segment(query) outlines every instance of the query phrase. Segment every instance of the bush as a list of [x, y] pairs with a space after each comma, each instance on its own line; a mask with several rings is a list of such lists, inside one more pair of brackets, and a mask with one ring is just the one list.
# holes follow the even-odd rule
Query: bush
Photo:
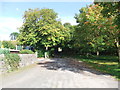
[[8, 70], [8, 71], [12, 71], [16, 69], [18, 69], [19, 65], [20, 57], [19, 58], [18, 54], [5, 54], [5, 63]]
[[34, 52], [30, 50], [22, 50], [21, 49], [20, 54], [34, 54]]
[[45, 50], [44, 50], [40, 49], [42, 50], [37, 50], [37, 54], [38, 52], [37, 56], [40, 57], [44, 57], [45, 56], [44, 53], [45, 55]]
[[2, 44], [4, 47], [5, 48], [15, 49], [16, 48], [14, 44], [13, 45], [11, 41], [2, 41]]
[[11, 52], [9, 50], [5, 49], [0, 49], [0, 54], [9, 54]]
[[45, 52], [47, 52], [48, 57], [53, 57], [54, 55], [54, 48], [51, 49], [47, 51], [46, 51], [43, 49], [37, 50], [38, 54], [37, 56], [40, 57], [45, 57]]

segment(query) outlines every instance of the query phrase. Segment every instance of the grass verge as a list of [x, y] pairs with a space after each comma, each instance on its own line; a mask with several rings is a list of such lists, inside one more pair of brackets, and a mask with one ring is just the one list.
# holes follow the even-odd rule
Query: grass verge
[[77, 60], [82, 61], [84, 62], [92, 68], [100, 72], [108, 74], [114, 77], [118, 80], [120, 80], [120, 64], [118, 62], [118, 57], [116, 56], [85, 56], [77, 55], [75, 56], [76, 55], [72, 56], [71, 57]]

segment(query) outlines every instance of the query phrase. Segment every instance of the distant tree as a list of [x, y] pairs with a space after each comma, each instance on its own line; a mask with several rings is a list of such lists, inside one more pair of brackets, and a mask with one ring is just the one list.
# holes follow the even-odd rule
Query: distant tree
[[65, 45], [64, 43], [65, 48], [73, 48], [74, 41], [74, 37], [75, 25], [71, 25], [71, 23], [67, 23], [69, 22], [63, 24], [65, 28], [69, 31], [69, 37], [67, 41], [66, 39]]
[[16, 40], [19, 34], [18, 32], [14, 32], [10, 34], [10, 39], [12, 40]]

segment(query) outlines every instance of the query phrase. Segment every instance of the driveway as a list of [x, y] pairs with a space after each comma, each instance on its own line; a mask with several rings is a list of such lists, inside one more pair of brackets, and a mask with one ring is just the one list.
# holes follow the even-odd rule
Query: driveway
[[82, 63], [78, 66], [73, 63], [71, 63], [69, 59], [54, 58], [52, 59], [39, 59], [37, 64], [33, 65], [33, 66], [23, 70], [19, 71], [15, 73], [13, 72], [7, 75], [2, 75], [2, 88], [118, 88], [118, 81], [114, 79], [110, 76], [90, 69], [88, 68], [81, 62]]

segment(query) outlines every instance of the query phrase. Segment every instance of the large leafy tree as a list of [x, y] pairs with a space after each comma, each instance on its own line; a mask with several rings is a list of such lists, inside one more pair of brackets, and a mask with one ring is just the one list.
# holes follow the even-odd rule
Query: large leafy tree
[[82, 49], [79, 50], [83, 52], [82, 53], [87, 51], [87, 53], [90, 49], [89, 45], [86, 43], [88, 42], [90, 38], [90, 34], [87, 32], [91, 32], [88, 30], [92, 30], [87, 28], [91, 27], [90, 26], [86, 24], [84, 24], [85, 22], [88, 23], [87, 20], [86, 13], [88, 12], [88, 8], [86, 7], [84, 7], [79, 10], [80, 13], [75, 15], [75, 20], [76, 18], [77, 23], [79, 23], [76, 28], [75, 33], [75, 41], [74, 46]]
[[103, 7], [103, 10], [100, 12], [106, 17], [108, 17], [115, 16], [115, 20], [114, 20], [116, 24], [120, 25], [118, 24], [120, 24], [120, 19], [119, 21], [120, 17], [120, 1], [116, 2], [106, 2], [102, 1], [100, 2], [96, 2], [96, 0], [94, 0], [94, 4], [96, 4]]
[[57, 13], [55, 12], [51, 9], [29, 9], [29, 10], [25, 12], [23, 17], [24, 19], [24, 21], [22, 27], [20, 29], [20, 34], [18, 39], [21, 44], [24, 45], [29, 45], [33, 46], [37, 49], [41, 47], [41, 46], [46, 47], [46, 48], [55, 46], [59, 44], [64, 43], [64, 42], [69, 35], [69, 31], [63, 26], [59, 20], [57, 20], [58, 16], [57, 18]]
[[116, 2], [93, 2], [96, 4], [104, 8], [103, 9], [101, 12], [105, 18], [106, 17], [109, 18], [109, 19], [111, 23], [110, 29], [108, 29], [109, 34], [110, 35], [109, 40], [109, 41], [113, 41], [111, 42], [116, 44], [114, 45], [116, 46], [118, 50], [119, 60], [120, 62], [120, 43], [119, 45], [120, 41], [119, 43], [120, 38], [120, 34], [119, 36], [120, 30], [119, 31], [120, 25], [120, 1]]
[[81, 42], [79, 45], [79, 43], [77, 44], [76, 42], [77, 45], [82, 46], [82, 45], [86, 47], [89, 47], [89, 50], [96, 51], [97, 53], [97, 55], [99, 55], [99, 51], [103, 51], [104, 50], [108, 47], [114, 46], [114, 41], [116, 37], [117, 34], [118, 36], [118, 30], [117, 25], [113, 24], [115, 23], [113, 22], [115, 17], [114, 16], [107, 18], [109, 17], [104, 17], [104, 16], [101, 12], [103, 11], [103, 7], [102, 7], [97, 4], [95, 5], [91, 5], [88, 7], [83, 8], [80, 10], [80, 14], [76, 15], [75, 17], [78, 23], [79, 23], [78, 28], [76, 31], [77, 41], [77, 42]]

